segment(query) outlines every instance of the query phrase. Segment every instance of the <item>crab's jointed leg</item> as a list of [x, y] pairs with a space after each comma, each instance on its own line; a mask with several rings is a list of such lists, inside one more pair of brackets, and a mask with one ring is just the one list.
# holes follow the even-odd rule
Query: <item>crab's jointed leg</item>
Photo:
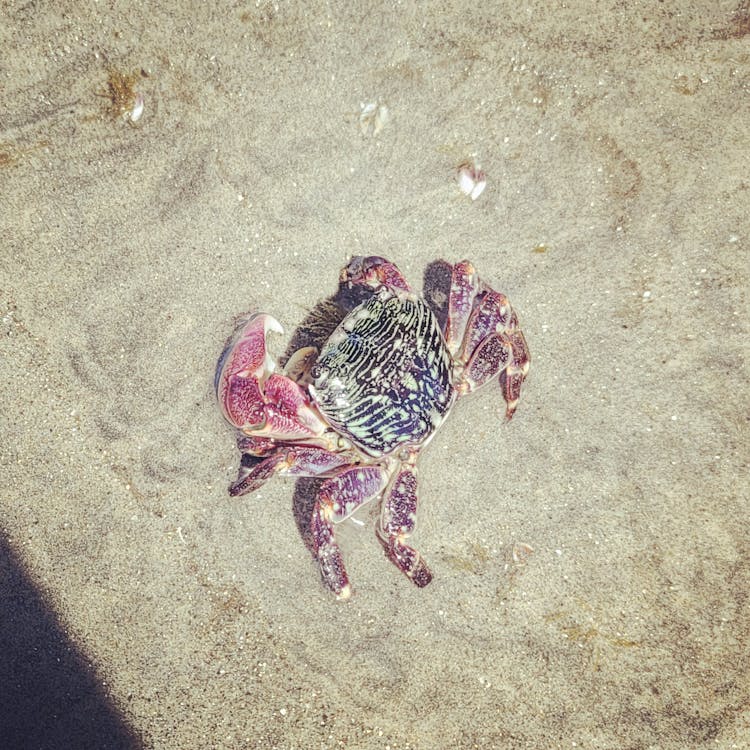
[[390, 481], [383, 504], [380, 522], [379, 536], [391, 561], [420, 588], [429, 584], [433, 578], [430, 570], [418, 551], [408, 545], [405, 540], [413, 533], [416, 522], [417, 490], [417, 479], [416, 468], [413, 463], [403, 463]]
[[479, 288], [479, 281], [474, 268], [469, 261], [461, 261], [453, 267], [449, 298], [448, 317], [446, 323], [445, 337], [448, 348], [452, 355], [456, 356], [460, 351], [466, 327], [472, 312], [474, 300]]
[[310, 524], [314, 553], [319, 564], [322, 577], [325, 583], [336, 595], [338, 599], [347, 599], [352, 594], [340, 549], [334, 538], [334, 525], [349, 517], [363, 504], [379, 496], [387, 484], [389, 473], [385, 468], [377, 466], [346, 468], [336, 475], [323, 483], [318, 492]]
[[446, 339], [460, 373], [456, 389], [462, 393], [474, 391], [497, 376], [506, 402], [506, 417], [512, 417], [518, 402], [523, 381], [528, 372], [530, 359], [526, 342], [522, 332], [518, 326], [518, 319], [505, 295], [486, 286], [477, 278], [471, 265], [465, 261], [454, 265], [449, 305], [449, 313], [446, 328]]
[[[334, 475], [342, 466], [352, 464], [354, 457], [346, 451], [334, 452], [319, 447], [293, 444], [273, 445], [270, 451], [260, 455], [249, 452], [243, 453], [237, 480], [229, 488], [230, 496], [235, 497], [255, 491], [273, 475], [307, 477], [326, 477]], [[248, 438], [237, 441], [244, 444]]]
[[507, 334], [507, 339], [512, 351], [512, 361], [500, 372], [499, 380], [507, 406], [506, 413], [508, 418], [512, 417], [520, 397], [521, 387], [529, 369], [530, 359], [525, 338], [519, 328]]

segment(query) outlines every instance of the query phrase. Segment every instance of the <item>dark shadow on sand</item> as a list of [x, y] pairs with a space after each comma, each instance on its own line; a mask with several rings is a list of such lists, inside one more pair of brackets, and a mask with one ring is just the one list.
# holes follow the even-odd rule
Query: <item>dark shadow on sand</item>
[[70, 642], [60, 624], [36, 589], [13, 550], [0, 537], [0, 747], [10, 750], [135, 750], [143, 747], [143, 743], [130, 728], [103, 688], [102, 681], [75, 646]]

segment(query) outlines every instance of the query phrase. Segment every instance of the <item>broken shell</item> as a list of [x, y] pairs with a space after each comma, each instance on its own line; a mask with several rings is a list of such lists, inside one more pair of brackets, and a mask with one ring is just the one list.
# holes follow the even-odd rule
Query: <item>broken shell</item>
[[387, 105], [375, 102], [360, 102], [360, 114], [359, 118], [360, 128], [363, 135], [373, 134], [371, 136], [377, 136], [385, 126], [390, 118], [390, 114]]
[[512, 560], [517, 565], [523, 565], [526, 561], [534, 552], [533, 547], [526, 543], [518, 542], [513, 545], [512, 552]]
[[458, 167], [458, 181], [459, 187], [462, 193], [470, 197], [472, 201], [476, 200], [482, 193], [486, 186], [486, 177], [480, 166], [472, 162], [465, 162]]
[[135, 99], [133, 109], [130, 111], [129, 116], [130, 121], [134, 123], [138, 121], [142, 115], [144, 108], [145, 101], [141, 93], [137, 93]]

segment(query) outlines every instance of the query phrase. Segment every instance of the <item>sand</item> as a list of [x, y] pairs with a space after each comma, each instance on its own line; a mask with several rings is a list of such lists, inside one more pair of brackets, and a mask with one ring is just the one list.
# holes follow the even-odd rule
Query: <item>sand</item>
[[[6, 3], [0, 13], [0, 269], [2, 412], [0, 515], [0, 745], [10, 748], [409, 748], [618, 748], [660, 750], [750, 747], [750, 552], [747, 407], [750, 78], [750, 9], [740, 0], [655, 3], [584, 2], [359, 4], [114, 2]], [[510, 296], [529, 342], [533, 365], [516, 417], [500, 420], [501, 396], [492, 387], [461, 401], [420, 460], [420, 520], [414, 540], [435, 573], [429, 588], [414, 588], [385, 558], [374, 534], [375, 508], [362, 509], [363, 526], [345, 523], [339, 533], [355, 594], [345, 605], [326, 593], [298, 528], [294, 481], [277, 478], [252, 495], [233, 500], [226, 495], [240, 458], [213, 396], [213, 367], [239, 315], [263, 309], [285, 324], [276, 355], [314, 304], [335, 291], [338, 271], [352, 254], [387, 255], [419, 289], [428, 263], [469, 257], [487, 281]], [[488, 187], [475, 202], [459, 193], [455, 169], [468, 158], [484, 167]], [[369, 103], [386, 105], [390, 117], [377, 135], [360, 127], [360, 110]], [[140, 93], [144, 112], [129, 120]]]

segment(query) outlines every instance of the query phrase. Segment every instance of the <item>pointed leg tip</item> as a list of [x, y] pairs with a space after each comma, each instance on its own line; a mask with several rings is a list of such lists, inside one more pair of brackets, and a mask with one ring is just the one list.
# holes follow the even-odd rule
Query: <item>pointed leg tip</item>
[[460, 270], [469, 275], [472, 275], [476, 273], [475, 265], [470, 261], [465, 259], [456, 264], [456, 267], [459, 267]]
[[350, 599], [352, 592], [351, 585], [347, 583], [336, 595], [336, 601], [347, 601]]
[[409, 576], [415, 585], [419, 588], [423, 588], [430, 584], [432, 580], [432, 573], [425, 563], [420, 563], [419, 567]]
[[245, 483], [243, 479], [238, 481], [230, 485], [228, 489], [228, 493], [230, 497], [234, 498], [249, 494], [255, 491], [261, 486], [263, 482], [249, 482]]

